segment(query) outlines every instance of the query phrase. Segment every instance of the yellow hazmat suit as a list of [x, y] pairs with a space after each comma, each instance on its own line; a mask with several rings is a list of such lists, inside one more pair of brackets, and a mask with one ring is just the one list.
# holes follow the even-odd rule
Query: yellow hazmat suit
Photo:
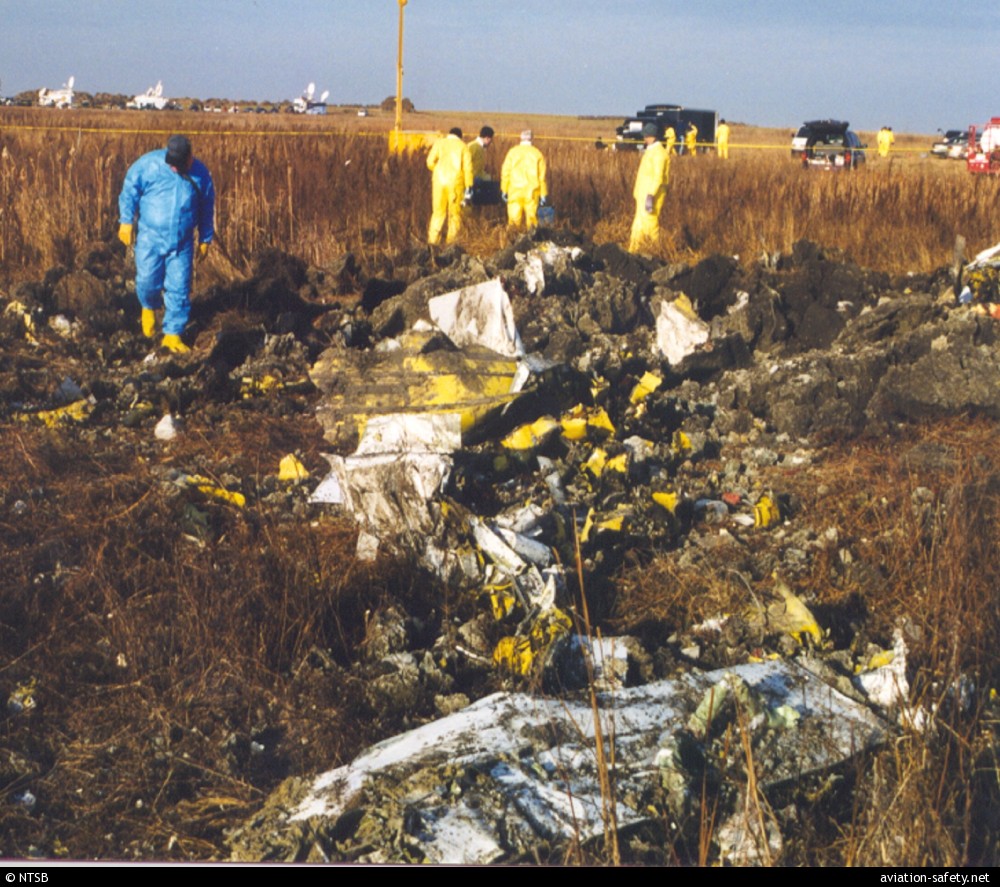
[[877, 135], [877, 149], [880, 158], [886, 158], [890, 152], [891, 148], [894, 143], [894, 135], [891, 128], [883, 127]]
[[664, 137], [668, 154], [672, 155], [676, 153], [675, 147], [677, 142], [676, 133], [673, 127], [668, 127], [664, 133]]
[[542, 153], [530, 143], [530, 134], [525, 138], [526, 133], [522, 133], [522, 142], [509, 150], [504, 160], [501, 171], [501, 192], [506, 196], [508, 219], [508, 225], [519, 226], [523, 223], [529, 228], [537, 227], [537, 211], [540, 199], [547, 198], [546, 164]]
[[473, 183], [472, 162], [468, 148], [459, 135], [451, 133], [446, 137], [436, 141], [428, 154], [427, 165], [432, 172], [432, 213], [428, 229], [428, 243], [438, 244], [446, 218], [448, 222], [447, 243], [455, 240], [461, 228], [464, 195], [467, 189], [471, 189]]
[[664, 202], [669, 175], [670, 156], [664, 144], [657, 140], [646, 146], [639, 166], [633, 191], [636, 204], [636, 210], [629, 243], [629, 252], [635, 253], [646, 247], [656, 246], [659, 235], [659, 216]]
[[716, 129], [716, 136], [718, 157], [721, 159], [728, 159], [729, 155], [729, 146], [730, 126], [723, 120]]
[[486, 160], [485, 153], [485, 149], [478, 139], [473, 139], [468, 145], [472, 166], [473, 179], [487, 179], [489, 178], [485, 171], [485, 164]]
[[698, 133], [698, 129], [694, 124], [690, 124], [685, 136], [684, 142], [685, 146], [685, 153], [694, 154], [696, 150], [697, 137]]

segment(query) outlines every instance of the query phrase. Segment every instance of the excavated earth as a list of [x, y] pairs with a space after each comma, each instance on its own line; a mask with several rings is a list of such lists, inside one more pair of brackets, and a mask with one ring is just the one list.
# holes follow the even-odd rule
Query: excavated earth
[[[0, 737], [0, 812], [5, 857], [419, 861], [407, 814], [389, 787], [371, 787], [361, 809], [324, 826], [289, 831], [286, 818], [315, 774], [349, 761], [369, 744], [456, 711], [497, 690], [578, 694], [548, 660], [517, 675], [493, 665], [493, 650], [518, 625], [493, 614], [486, 590], [459, 586], [403, 552], [357, 561], [355, 517], [310, 498], [328, 469], [323, 453], [349, 454], [357, 442], [329, 433], [319, 421], [325, 396], [309, 373], [324, 354], [369, 375], [371, 353], [427, 317], [428, 298], [497, 278], [510, 298], [524, 351], [543, 357], [546, 368], [530, 393], [464, 439], [442, 499], [485, 520], [532, 503], [568, 578], [556, 605], [579, 616], [582, 588], [593, 630], [630, 637], [629, 686], [775, 657], [818, 661], [831, 682], [864, 702], [850, 679], [861, 663], [903, 638], [914, 695], [928, 692], [939, 675], [923, 606], [900, 595], [900, 559], [944, 545], [948, 514], [999, 489], [993, 425], [1000, 414], [998, 322], [956, 303], [951, 270], [899, 278], [858, 266], [839, 253], [808, 242], [749, 264], [717, 255], [692, 266], [668, 265], [564, 232], [540, 231], [487, 258], [416, 248], [365, 268], [350, 254], [316, 268], [281, 252], [265, 255], [246, 279], [202, 269], [192, 317], [190, 355], [171, 356], [141, 337], [126, 258], [116, 245], [94, 244], [78, 264], [0, 293], [0, 421], [6, 467], [0, 489], [4, 573], [0, 601], [0, 686], [7, 700]], [[790, 863], [838, 861], [826, 853], [863, 803], [863, 760], [769, 799], [783, 841], [772, 859]], [[511, 457], [499, 442], [514, 427], [578, 407], [603, 407], [612, 426], [600, 442], [608, 457], [630, 456], [626, 473], [588, 471], [594, 444], [551, 437], [533, 453]], [[681, 863], [722, 858], [675, 812], [621, 837], [624, 861]], [[684, 294], [709, 333], [707, 341], [672, 363], [656, 346], [659, 307]], [[780, 581], [815, 615], [823, 637], [802, 638], [751, 614], [771, 607]], [[969, 699], [987, 701], [996, 666], [976, 657], [996, 637], [983, 628], [955, 670]], [[505, 861], [605, 860], [600, 850], [520, 837], [501, 858]], [[996, 862], [992, 813], [966, 851], [966, 861]], [[630, 394], [646, 372], [663, 380], [641, 403]], [[426, 791], [458, 795], [475, 774], [455, 771], [453, 783]], [[468, 543], [458, 530], [441, 531], [446, 548]], [[899, 711], [876, 709], [890, 730], [899, 729]], [[781, 757], [781, 744], [761, 739], [760, 754]], [[763, 495], [774, 505], [774, 520], [754, 512]], [[598, 527], [574, 547], [588, 513]], [[720, 821], [739, 793], [720, 793]], [[652, 786], [644, 804], [657, 806], [664, 786]], [[285, 456], [295, 456], [299, 469], [278, 474]], [[651, 498], [654, 491], [675, 496], [671, 509]]]

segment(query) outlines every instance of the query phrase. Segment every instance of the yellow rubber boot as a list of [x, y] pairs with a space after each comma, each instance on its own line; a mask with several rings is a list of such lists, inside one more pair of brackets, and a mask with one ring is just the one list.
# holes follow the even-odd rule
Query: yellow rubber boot
[[143, 335], [147, 338], [153, 338], [155, 333], [156, 319], [154, 310], [142, 308], [141, 315], [141, 326]]
[[172, 334], [167, 334], [163, 336], [161, 345], [170, 351], [177, 354], [185, 354], [190, 352], [190, 348], [184, 343], [178, 335]]

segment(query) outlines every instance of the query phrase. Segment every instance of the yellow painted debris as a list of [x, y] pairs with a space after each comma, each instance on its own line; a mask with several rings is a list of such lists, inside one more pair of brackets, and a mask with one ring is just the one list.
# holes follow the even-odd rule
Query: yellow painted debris
[[370, 417], [399, 413], [459, 413], [462, 433], [468, 432], [521, 395], [511, 390], [518, 362], [488, 350], [468, 347], [460, 351], [441, 349], [420, 353], [428, 339], [428, 334], [411, 332], [400, 338], [401, 348], [392, 351], [374, 352], [362, 366], [352, 357], [331, 349], [323, 354], [310, 371], [310, 379], [324, 395], [316, 415], [324, 427], [326, 439], [338, 443], [360, 438]]
[[591, 454], [584, 464], [584, 468], [589, 471], [596, 477], [600, 477], [604, 470], [607, 460], [607, 454], [602, 448], [596, 448]]
[[561, 420], [562, 432], [563, 436], [566, 440], [573, 441], [585, 439], [587, 435], [587, 419], [582, 417], [564, 416]]
[[13, 299], [7, 305], [4, 313], [20, 316], [24, 325], [25, 337], [31, 344], [37, 344], [37, 340], [34, 335], [35, 329], [35, 325], [29, 309], [22, 303]]
[[778, 504], [772, 500], [768, 495], [762, 495], [754, 507], [754, 523], [756, 527], [766, 528], [771, 526], [780, 521], [780, 510]]
[[20, 414], [17, 418], [21, 421], [28, 422], [41, 422], [51, 429], [63, 424], [74, 422], [83, 422], [93, 412], [94, 406], [88, 399], [81, 399], [65, 406], [51, 410]]
[[654, 492], [651, 497], [655, 502], [663, 507], [672, 514], [674, 514], [679, 498], [676, 492]]
[[496, 646], [493, 653], [493, 661], [494, 665], [518, 674], [525, 675], [530, 671], [534, 656], [529, 639], [510, 636], [501, 639]]
[[563, 436], [566, 440], [573, 441], [596, 437], [602, 439], [615, 433], [615, 428], [606, 411], [602, 407], [587, 408], [578, 404], [562, 416], [560, 420]]
[[496, 587], [491, 590], [490, 597], [492, 611], [495, 619], [499, 621], [509, 615], [517, 605], [518, 601], [512, 590], [513, 585], [509, 584], [502, 587]]
[[193, 475], [187, 477], [187, 482], [191, 485], [196, 487], [198, 491], [204, 494], [230, 503], [242, 508], [246, 505], [246, 497], [241, 493], [227, 490], [216, 485], [210, 480], [201, 476]]
[[659, 376], [647, 371], [640, 379], [633, 389], [630, 395], [630, 402], [634, 405], [640, 403], [661, 385], [663, 380]]
[[599, 531], [621, 532], [624, 528], [625, 522], [634, 513], [630, 506], [622, 506], [615, 510], [604, 514], [597, 514], [593, 508], [589, 510], [580, 533], [580, 541], [586, 544], [590, 539], [592, 532]]
[[526, 636], [509, 636], [501, 639], [494, 650], [493, 661], [496, 666], [526, 676], [531, 670], [534, 663], [548, 648], [554, 641], [571, 631], [572, 622], [568, 615], [556, 607], [542, 614], [537, 618]]
[[823, 637], [822, 632], [814, 616], [809, 609], [788, 587], [784, 582], [778, 580], [775, 587], [782, 599], [768, 607], [768, 622], [771, 626], [789, 634], [798, 642], [803, 644], [803, 635], [809, 635], [816, 644], [821, 644]]
[[869, 671], [884, 667], [892, 663], [895, 657], [895, 650], [883, 650], [871, 656], [866, 664], [859, 664], [855, 666], [855, 673], [858, 674], [867, 671]]
[[261, 377], [243, 377], [241, 381], [241, 394], [244, 399], [260, 394], [264, 394], [284, 386], [278, 378], [268, 374]]
[[304, 479], [309, 476], [309, 472], [300, 461], [292, 454], [288, 454], [280, 460], [278, 475], [279, 480], [290, 481]]
[[607, 432], [613, 436], [616, 430], [607, 413], [603, 408], [597, 407], [592, 410], [588, 416], [588, 424], [589, 428], [602, 430]]
[[596, 401], [601, 393], [610, 387], [609, 381], [601, 376], [596, 376], [591, 379], [590, 388], [591, 397]]
[[689, 437], [682, 430], [678, 430], [673, 433], [671, 444], [671, 448], [675, 454], [682, 455], [691, 451], [692, 445]]
[[561, 427], [559, 422], [548, 416], [543, 416], [532, 423], [523, 425], [515, 429], [502, 440], [502, 444], [505, 448], [517, 451], [527, 451], [532, 450], [544, 444], [551, 435]]
[[605, 470], [615, 471], [621, 473], [627, 473], [628, 467], [628, 453], [623, 453], [610, 458], [606, 461]]
[[682, 292], [672, 303], [676, 308], [690, 320], [695, 321], [701, 320], [694, 309], [689, 297]]
[[34, 695], [37, 684], [37, 679], [33, 677], [28, 680], [20, 683], [11, 693], [7, 702], [8, 711], [11, 713], [17, 713], [35, 708], [36, 702]]

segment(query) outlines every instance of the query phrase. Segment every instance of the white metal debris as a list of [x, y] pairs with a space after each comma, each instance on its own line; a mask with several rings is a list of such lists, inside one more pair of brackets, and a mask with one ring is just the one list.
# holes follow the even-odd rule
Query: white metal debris
[[686, 311], [675, 302], [663, 300], [660, 305], [660, 310], [656, 320], [656, 348], [673, 365], [680, 363], [684, 358], [695, 351], [709, 339], [709, 325]]
[[[364, 787], [377, 791], [381, 777], [406, 790], [408, 778], [437, 767], [470, 767], [489, 780], [478, 779], [458, 799], [415, 789], [408, 811], [419, 822], [408, 834], [430, 861], [442, 863], [484, 863], [501, 858], [505, 851], [490, 797], [503, 796], [503, 828], [520, 830], [550, 840], [588, 839], [604, 832], [603, 809], [595, 756], [595, 720], [588, 700], [545, 699], [521, 693], [499, 693], [482, 699], [461, 711], [375, 745], [350, 763], [321, 775], [291, 817], [292, 822], [317, 817], [335, 819], [360, 801]], [[844, 696], [790, 661], [772, 661], [621, 690], [600, 698], [600, 723], [605, 745], [614, 737], [617, 826], [622, 827], [645, 820], [651, 813], [639, 803], [634, 809], [625, 799], [640, 797], [658, 773], [655, 762], [662, 741], [681, 729], [709, 689], [732, 672], [770, 710], [793, 708], [800, 718], [782, 718], [781, 759], [760, 763], [759, 783], [763, 788], [834, 766], [884, 739], [887, 724], [866, 707]]]
[[432, 321], [459, 349], [471, 345], [479, 345], [505, 356], [514, 357], [523, 355], [523, 347], [515, 323], [510, 300], [499, 279], [467, 287], [429, 299], [428, 308]]

